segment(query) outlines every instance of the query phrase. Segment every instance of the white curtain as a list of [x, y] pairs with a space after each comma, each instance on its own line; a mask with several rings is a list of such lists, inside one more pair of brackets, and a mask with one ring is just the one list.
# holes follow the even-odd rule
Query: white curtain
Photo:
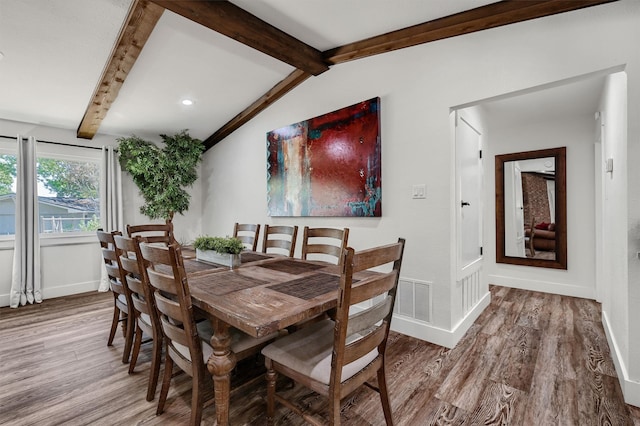
[[[119, 165], [117, 152], [114, 147], [102, 147], [100, 198], [101, 222], [103, 230], [110, 232], [116, 230], [123, 231], [124, 227], [123, 220], [122, 180], [121, 170]], [[100, 262], [103, 265], [99, 291], [109, 291], [109, 281], [104, 263]]]
[[31, 303], [42, 303], [40, 260], [39, 221], [36, 170], [36, 141], [34, 137], [25, 140], [18, 134], [17, 139], [17, 178], [16, 182], [15, 237], [13, 270], [10, 297], [10, 306], [14, 308]]

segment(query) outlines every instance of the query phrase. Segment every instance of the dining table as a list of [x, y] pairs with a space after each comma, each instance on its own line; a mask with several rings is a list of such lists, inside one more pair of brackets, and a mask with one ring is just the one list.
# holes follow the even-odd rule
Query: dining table
[[283, 256], [253, 252], [243, 252], [241, 265], [233, 269], [226, 267], [198, 267], [195, 259], [184, 259], [193, 306], [211, 321], [214, 330], [211, 340], [213, 352], [208, 361], [207, 366], [213, 377], [217, 425], [229, 425], [230, 375], [236, 364], [235, 354], [231, 350], [230, 329], [234, 328], [256, 338], [265, 337], [298, 323], [315, 317], [337, 306], [340, 273], [337, 266], [317, 261], [304, 260]]

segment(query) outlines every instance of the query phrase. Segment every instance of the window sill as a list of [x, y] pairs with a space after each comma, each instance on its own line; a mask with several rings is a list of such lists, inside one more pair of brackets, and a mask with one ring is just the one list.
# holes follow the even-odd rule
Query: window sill
[[[93, 244], [97, 243], [95, 232], [89, 232], [85, 233], [61, 234], [40, 234], [40, 247], [49, 247], [70, 245]], [[14, 246], [14, 236], [8, 236], [6, 237], [0, 237], [0, 250], [13, 250]]]

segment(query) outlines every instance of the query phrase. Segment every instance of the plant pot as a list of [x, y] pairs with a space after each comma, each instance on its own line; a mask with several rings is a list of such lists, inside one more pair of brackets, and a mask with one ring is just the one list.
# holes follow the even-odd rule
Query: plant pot
[[231, 269], [238, 267], [241, 263], [240, 254], [219, 253], [215, 251], [211, 250], [204, 250], [196, 249], [196, 259], [203, 261], [213, 263], [225, 266], [227, 266]]

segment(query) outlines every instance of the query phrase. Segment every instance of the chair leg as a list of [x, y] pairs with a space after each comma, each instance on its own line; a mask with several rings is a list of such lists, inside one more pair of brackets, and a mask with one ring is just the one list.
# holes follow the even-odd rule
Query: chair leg
[[266, 359], [267, 369], [266, 377], [267, 385], [267, 425], [271, 426], [274, 424], [275, 414], [275, 401], [276, 385], [277, 373], [273, 370], [270, 359]]
[[340, 414], [341, 402], [339, 399], [333, 398], [330, 393], [329, 398], [329, 426], [338, 426], [341, 424], [340, 419]]
[[120, 311], [120, 321], [122, 324], [122, 332], [123, 338], [126, 338], [127, 329], [128, 325], [128, 316], [126, 312], [122, 311]]
[[141, 345], [143, 333], [142, 329], [140, 327], [136, 327], [135, 337], [134, 341], [133, 346], [131, 357], [128, 373], [133, 374], [137, 361]]
[[162, 350], [162, 342], [161, 337], [153, 340], [152, 358], [150, 372], [148, 387], [147, 397], [146, 398], [148, 402], [154, 399], [160, 370]]
[[114, 302], [114, 307], [112, 323], [110, 332], [107, 344], [108, 346], [112, 346], [113, 340], [114, 339], [119, 321], [120, 312], [119, 308], [115, 305], [115, 300]]
[[173, 361], [169, 355], [167, 350], [165, 353], [165, 362], [163, 380], [156, 413], [157, 416], [163, 413], [165, 404], [169, 389], [172, 375], [173, 365]]
[[386, 376], [384, 364], [384, 359], [382, 365], [377, 374], [379, 391], [380, 396], [383, 410], [387, 426], [392, 426], [393, 422], [391, 408], [386, 381]]
[[202, 405], [204, 378], [201, 374], [194, 374], [192, 382], [192, 394], [191, 415], [191, 419], [190, 426], [199, 426], [201, 423], [203, 406]]
[[123, 355], [122, 362], [127, 363], [129, 362], [129, 358], [131, 351], [135, 329], [135, 317], [127, 315], [126, 320], [125, 342], [123, 351]]

